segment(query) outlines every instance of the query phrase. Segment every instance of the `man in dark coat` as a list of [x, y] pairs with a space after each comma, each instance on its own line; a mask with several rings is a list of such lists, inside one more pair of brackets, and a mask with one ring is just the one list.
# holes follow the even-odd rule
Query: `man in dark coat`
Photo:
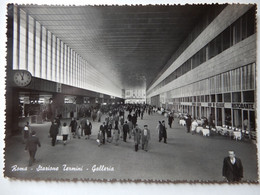
[[32, 166], [32, 164], [35, 160], [35, 156], [37, 149], [37, 144], [40, 148], [41, 146], [41, 145], [39, 141], [39, 139], [40, 138], [36, 137], [36, 132], [34, 131], [32, 131], [32, 136], [29, 137], [26, 143], [25, 151], [26, 150], [30, 151], [29, 152], [30, 157], [29, 162], [29, 166]]
[[237, 157], [235, 157], [235, 155], [234, 151], [229, 151], [229, 156], [224, 158], [223, 165], [222, 173], [223, 177], [227, 179], [228, 182], [240, 182], [243, 177], [243, 168], [241, 160]]
[[174, 119], [173, 115], [172, 114], [171, 112], [168, 117], [168, 123], [171, 129], [172, 126], [172, 123]]
[[71, 131], [74, 139], [76, 136], [77, 126], [77, 122], [74, 117], [73, 119], [72, 117], [72, 119], [69, 126], [71, 129]]
[[106, 122], [102, 122], [104, 123], [100, 126], [100, 130], [102, 131], [103, 135], [103, 140], [99, 140], [103, 142], [104, 145], [105, 143], [105, 134], [107, 130], [107, 127]]
[[129, 124], [128, 126], [127, 121], [125, 121], [125, 124], [123, 126], [123, 141], [126, 142], [127, 134], [129, 131]]
[[50, 136], [52, 139], [52, 146], [55, 146], [56, 140], [56, 138], [59, 132], [59, 128], [57, 123], [55, 119], [52, 123], [51, 127], [50, 128], [50, 133], [49, 131]]
[[187, 131], [188, 134], [190, 132], [191, 122], [191, 116], [189, 115], [187, 115], [185, 119], [186, 123]]
[[163, 120], [161, 124], [161, 129], [162, 133], [161, 137], [164, 138], [164, 143], [167, 143], [167, 133], [165, 125], [165, 121]]

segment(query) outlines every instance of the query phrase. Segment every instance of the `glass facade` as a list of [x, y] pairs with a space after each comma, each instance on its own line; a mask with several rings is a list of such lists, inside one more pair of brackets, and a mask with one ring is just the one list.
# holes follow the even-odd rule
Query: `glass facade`
[[[253, 7], [236, 21], [227, 28], [215, 38], [201, 49], [194, 55], [181, 65], [174, 71], [156, 86], [148, 92], [148, 95], [152, 93], [162, 87], [185, 74], [189, 71], [195, 68], [229, 48], [235, 44], [239, 43], [244, 39], [252, 35], [256, 32], [255, 21], [255, 7]], [[218, 78], [217, 82], [222, 82], [220, 79], [227, 79], [228, 75], [225, 75], [224, 78]], [[217, 85], [217, 91], [220, 83], [216, 83]], [[232, 86], [228, 85], [227, 90]], [[242, 70], [245, 71], [252, 71], [250, 70]]]
[[24, 69], [29, 71], [32, 75], [34, 77], [40, 78], [64, 84], [110, 95], [117, 97], [121, 97], [121, 88], [118, 87], [107, 78], [103, 76], [84, 59], [58, 37], [49, 31], [37, 21], [17, 6], [15, 6], [13, 11], [14, 15], [13, 20], [14, 24], [13, 33], [13, 69]]

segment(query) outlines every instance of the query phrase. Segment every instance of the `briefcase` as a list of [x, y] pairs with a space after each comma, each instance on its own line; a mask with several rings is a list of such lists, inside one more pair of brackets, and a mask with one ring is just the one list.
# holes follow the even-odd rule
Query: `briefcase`
[[57, 135], [56, 140], [58, 141], [62, 141], [63, 140], [63, 136], [61, 135]]

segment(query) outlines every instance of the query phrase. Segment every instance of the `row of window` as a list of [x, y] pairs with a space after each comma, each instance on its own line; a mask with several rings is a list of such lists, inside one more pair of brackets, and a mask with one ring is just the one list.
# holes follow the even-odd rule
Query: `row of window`
[[242, 102], [255, 102], [254, 93], [254, 91], [244, 91], [240, 92], [226, 93], [206, 95], [196, 96], [185, 97], [175, 98], [170, 98], [165, 101], [169, 102], [177, 103], [184, 102], [227, 102], [225, 103], [233, 102], [237, 103]]
[[[183, 75], [189, 71], [197, 67], [206, 61], [215, 56], [219, 54], [230, 47], [255, 33], [255, 7], [252, 7], [249, 11], [242, 16], [240, 18], [227, 28], [214, 39], [194, 55], [178, 68], [156, 86], [150, 93], [159, 89], [167, 84]], [[217, 80], [220, 82], [222, 80]], [[229, 76], [231, 75], [227, 75], [227, 77]]]
[[[232, 70], [228, 71], [200, 81], [189, 85], [183, 86], [179, 88], [171, 90], [160, 95], [161, 97], [165, 97], [169, 99], [171, 98], [188, 97], [208, 95], [213, 95], [211, 101], [206, 97], [207, 100], [212, 102], [221, 100], [214, 100], [214, 94], [237, 94], [233, 92], [242, 91], [240, 92], [247, 91], [251, 91], [255, 90], [255, 72], [256, 70], [255, 63]], [[225, 95], [226, 98], [222, 98], [229, 103], [228, 95]], [[242, 101], [247, 100], [243, 98]], [[191, 102], [195, 100], [191, 100]]]
[[[14, 6], [13, 47], [13, 69], [23, 69], [27, 70], [35, 77], [49, 80], [60, 83], [91, 90], [98, 90], [101, 92], [111, 94], [112, 92], [116, 96], [121, 96], [121, 90], [113, 85], [107, 78], [103, 77], [98, 71], [88, 64], [86, 60], [85, 60], [66, 44], [20, 8], [16, 6]], [[103, 88], [109, 89], [109, 93], [106, 89]]]

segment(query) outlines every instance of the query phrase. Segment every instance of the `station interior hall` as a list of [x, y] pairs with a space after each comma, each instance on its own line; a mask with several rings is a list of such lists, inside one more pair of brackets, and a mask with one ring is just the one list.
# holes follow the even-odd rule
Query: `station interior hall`
[[[53, 163], [58, 166], [60, 158], [65, 162], [65, 152], [73, 153], [67, 164], [84, 164], [82, 156], [90, 156], [87, 164], [96, 164], [103, 159], [121, 170], [112, 175], [111, 173], [95, 174], [91, 173], [77, 175], [78, 178], [110, 179], [117, 178], [138, 180], [140, 175], [146, 179], [183, 181], [190, 180], [222, 181], [221, 171], [222, 161], [228, 150], [235, 150], [244, 163], [244, 181], [254, 182], [258, 180], [257, 154], [256, 97], [256, 4], [209, 4], [187, 5], [137, 5], [113, 6], [107, 5], [89, 6], [74, 6], [19, 4], [8, 4], [7, 9], [6, 104], [5, 136], [6, 144], [5, 174], [10, 177], [33, 178], [38, 177], [33, 171], [27, 175], [20, 173], [12, 173], [9, 166], [21, 160], [23, 165], [27, 165], [27, 156], [23, 156], [14, 149], [22, 150], [21, 133], [27, 121], [37, 132], [43, 146], [39, 152], [40, 164]], [[139, 107], [144, 109], [144, 117], [137, 122], [142, 129], [147, 124], [151, 132], [151, 147], [147, 153], [139, 152], [137, 157], [134, 151], [133, 138], [126, 143], [120, 143], [118, 147], [105, 145], [99, 148], [95, 142], [99, 127], [106, 118], [108, 108], [122, 108], [126, 112], [122, 115], [126, 121], [129, 107]], [[87, 116], [93, 125], [92, 142], [77, 138], [69, 140], [66, 151], [62, 151], [63, 145], [59, 144], [53, 149], [47, 136], [52, 121], [56, 117], [69, 123], [72, 117], [80, 120]], [[168, 127], [168, 142], [167, 147], [158, 142], [158, 134], [156, 128], [159, 119], [168, 121], [168, 115], [174, 115], [173, 128]], [[194, 134], [187, 134], [185, 120], [186, 115], [203, 127]], [[101, 121], [92, 121], [92, 114], [98, 111], [102, 111]], [[95, 153], [85, 151], [81, 153], [78, 161], [74, 161], [77, 157], [75, 150], [84, 150], [85, 145]], [[43, 173], [39, 178], [55, 177], [55, 173]], [[131, 162], [135, 161], [140, 167], [132, 171]], [[63, 175], [59, 173], [59, 178], [73, 178], [74, 175]], [[101, 149], [106, 148], [112, 154], [107, 156]], [[144, 161], [156, 171], [152, 171], [143, 165]], [[112, 151], [117, 151], [121, 158], [111, 159], [117, 155]], [[167, 170], [157, 170], [161, 163]], [[55, 160], [49, 151], [59, 157]], [[212, 125], [202, 124], [211, 120]], [[152, 165], [151, 159], [159, 159]], [[212, 167], [220, 167], [211, 173]], [[202, 159], [208, 165], [202, 166]], [[127, 156], [127, 147], [131, 152]], [[121, 172], [126, 169], [126, 176]], [[179, 170], [174, 164], [179, 166]], [[200, 173], [195, 172], [199, 169]]]

